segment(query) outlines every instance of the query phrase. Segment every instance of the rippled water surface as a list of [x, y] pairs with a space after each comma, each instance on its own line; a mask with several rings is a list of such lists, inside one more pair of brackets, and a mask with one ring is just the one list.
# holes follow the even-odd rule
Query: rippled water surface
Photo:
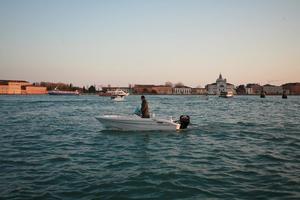
[[140, 102], [139, 96], [128, 96], [125, 102], [111, 102], [109, 98], [94, 96], [0, 96], [0, 199], [202, 199], [206, 198], [221, 199], [300, 199], [300, 96], [290, 96], [285, 100], [278, 96], [269, 96], [264, 99], [254, 96], [236, 96], [232, 99], [223, 99], [216, 97], [205, 98], [197, 96], [147, 96], [151, 111], [157, 115], [176, 118], [182, 114], [189, 114], [193, 123], [198, 125], [198, 129], [181, 132], [125, 132], [105, 131], [95, 117], [104, 114], [131, 114]]

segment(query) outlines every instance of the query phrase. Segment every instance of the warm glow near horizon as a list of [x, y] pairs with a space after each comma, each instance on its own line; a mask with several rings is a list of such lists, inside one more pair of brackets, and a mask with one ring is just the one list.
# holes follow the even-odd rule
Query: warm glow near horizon
[[289, 82], [300, 82], [300, 11], [300, 0], [275, 0], [253, 1], [236, 0], [206, 1], [186, 0], [188, 1], [166, 0], [142, 1], [135, 0], [113, 1], [76, 1], [66, 0], [40, 1], [36, 0], [20, 1], [0, 0], [0, 79], [20, 79], [35, 82], [43, 81], [72, 83], [79, 86], [95, 84], [104, 85], [126, 86], [130, 84], [164, 84], [167, 80], [174, 83], [181, 82], [192, 87], [214, 83], [220, 73], [231, 83], [236, 85], [249, 83], [270, 84], [279, 85]]

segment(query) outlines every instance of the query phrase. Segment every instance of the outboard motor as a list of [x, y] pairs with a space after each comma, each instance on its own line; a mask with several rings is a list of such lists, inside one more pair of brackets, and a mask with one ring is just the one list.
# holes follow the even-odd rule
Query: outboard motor
[[179, 120], [180, 124], [180, 129], [186, 129], [188, 126], [190, 122], [190, 117], [187, 115], [181, 115]]

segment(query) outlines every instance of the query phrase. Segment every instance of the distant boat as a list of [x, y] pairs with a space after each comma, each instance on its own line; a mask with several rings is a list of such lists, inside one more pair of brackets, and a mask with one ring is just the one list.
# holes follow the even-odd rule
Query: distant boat
[[282, 95], [283, 100], [284, 99], [287, 99], [287, 94], [285, 90]]
[[54, 90], [48, 91], [48, 94], [51, 95], [78, 95], [80, 94], [78, 90], [74, 91], [64, 91], [58, 90], [56, 87]]
[[114, 101], [124, 101], [124, 96], [111, 96], [111, 99]]
[[108, 91], [104, 93], [99, 94], [99, 96], [123, 96], [121, 97], [127, 96], [130, 94], [128, 93], [127, 93], [120, 89], [115, 90], [109, 91]]
[[264, 91], [261, 91], [260, 97], [263, 98], [265, 98], [266, 94]]
[[231, 91], [227, 91], [229, 92], [221, 92], [219, 96], [219, 97], [226, 98], [232, 98], [233, 96], [233, 92]]

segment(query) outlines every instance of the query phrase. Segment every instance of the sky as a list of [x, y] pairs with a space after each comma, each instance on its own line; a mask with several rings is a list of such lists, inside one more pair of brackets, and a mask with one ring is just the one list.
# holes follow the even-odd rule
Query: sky
[[300, 0], [138, 0], [0, 0], [0, 79], [18, 79], [33, 82], [43, 81], [72, 83], [78, 86], [95, 85], [129, 86], [127, 84], [163, 84], [168, 81], [175, 83], [180, 82], [192, 87], [201, 86], [215, 82], [220, 73], [231, 83], [236, 85], [249, 83], [270, 84], [278, 85], [288, 82], [300, 82]]

